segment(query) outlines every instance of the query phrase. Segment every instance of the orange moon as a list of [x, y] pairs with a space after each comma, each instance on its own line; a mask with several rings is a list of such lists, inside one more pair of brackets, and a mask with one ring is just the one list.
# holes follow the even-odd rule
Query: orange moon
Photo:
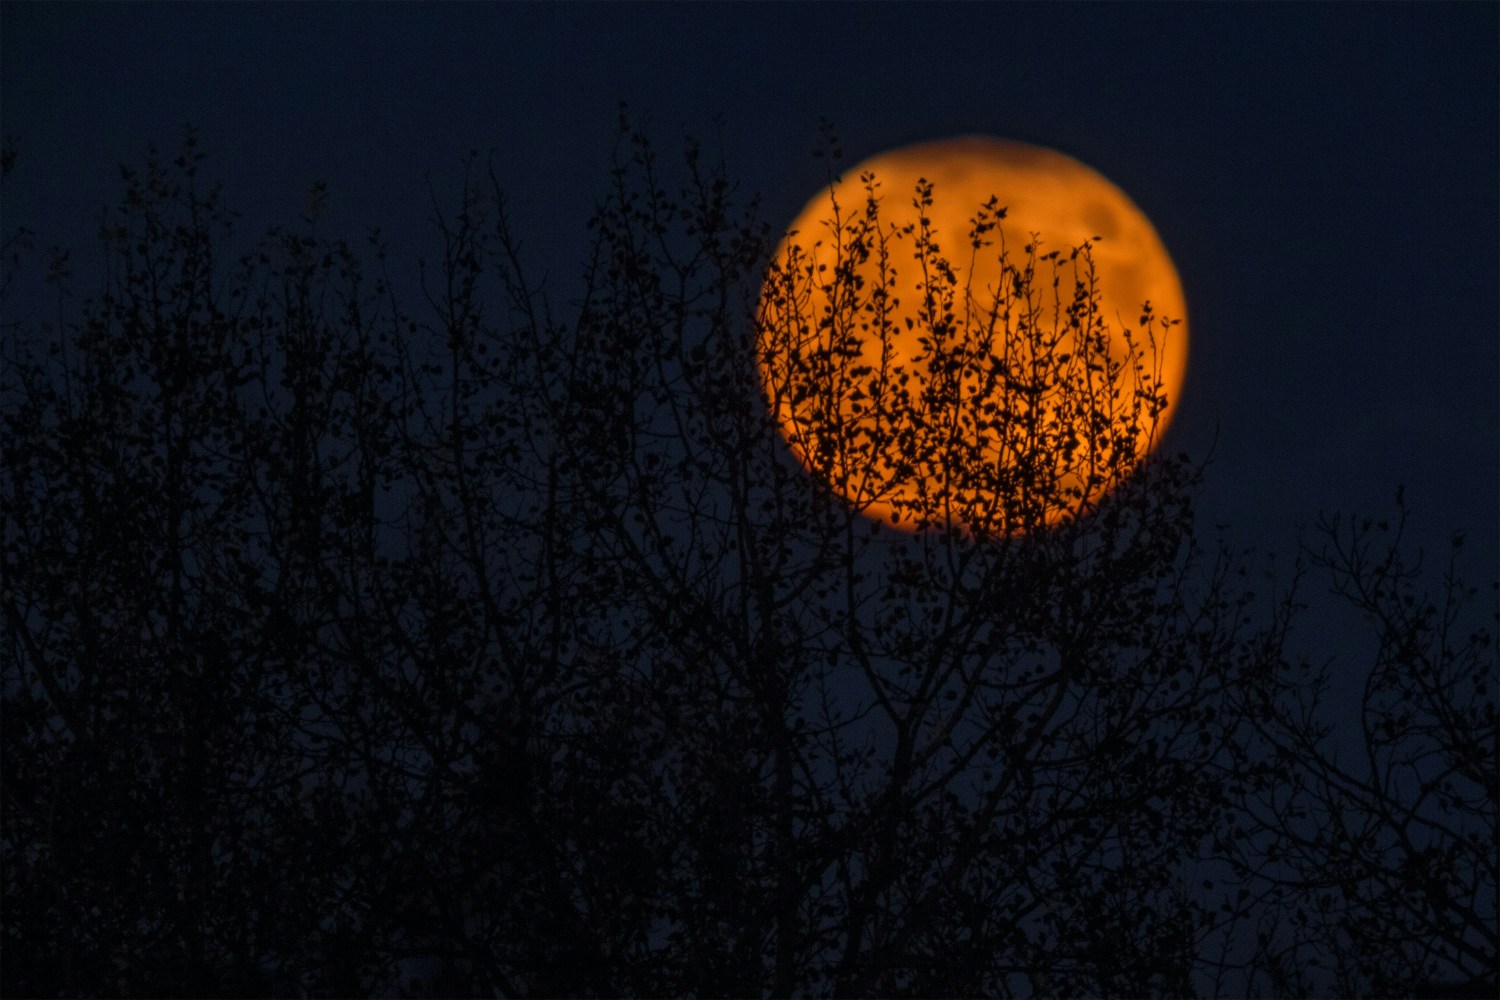
[[[1186, 372], [1187, 334], [1185, 297], [1174, 264], [1149, 219], [1117, 186], [1084, 164], [1050, 149], [980, 136], [917, 144], [880, 154], [845, 171], [803, 208], [777, 249], [761, 294], [756, 335], [761, 384], [783, 437], [798, 461], [859, 513], [909, 531], [954, 525], [974, 535], [1012, 534], [1062, 522], [1092, 504], [1151, 451], [1170, 419]], [[990, 198], [1000, 213], [975, 215]], [[975, 233], [975, 218], [995, 224]]]

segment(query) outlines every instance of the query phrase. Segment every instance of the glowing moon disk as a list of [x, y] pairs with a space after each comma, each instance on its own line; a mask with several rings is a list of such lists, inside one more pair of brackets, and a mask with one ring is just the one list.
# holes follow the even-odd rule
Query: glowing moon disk
[[[814, 415], [794, 372], [825, 371], [831, 333], [840, 321], [859, 343], [845, 353], [862, 366], [856, 373], [906, 371], [908, 386], [934, 378], [917, 338], [932, 332], [932, 318], [918, 315], [924, 287], [911, 236], [891, 244], [888, 263], [896, 274], [883, 305], [885, 320], [871, 323], [868, 301], [859, 317], [837, 321], [834, 299], [849, 292], [835, 277], [839, 265], [850, 266], [844, 235], [833, 225], [835, 196], [842, 232], [865, 208], [867, 195], [860, 177], [872, 173], [877, 184], [879, 230], [888, 232], [927, 217], [931, 238], [951, 265], [960, 289], [988, 290], [991, 307], [1016, 281], [1000, 263], [1001, 237], [1010, 264], [1023, 266], [1034, 234], [1040, 237], [1039, 254], [1061, 251], [1064, 264], [1073, 248], [1091, 240], [1097, 298], [1094, 314], [1109, 356], [1118, 360], [1133, 351], [1166, 403], [1149, 427], [1131, 425], [1115, 450], [1135, 452], [1125, 460], [1132, 467], [1154, 445], [1172, 415], [1187, 367], [1186, 301], [1172, 261], [1148, 218], [1118, 187], [1082, 163], [1046, 148], [976, 136], [916, 145], [881, 154], [855, 166], [807, 204], [776, 251], [784, 288], [794, 270], [803, 280], [800, 291], [771, 294], [771, 278], [762, 292], [759, 337], [761, 380], [784, 437], [799, 461], [861, 513], [910, 530], [918, 526], [908, 512], [919, 491], [928, 510], [949, 510], [925, 522], [973, 527], [957, 505], [932, 506], [934, 465], [915, 473], [902, 456], [900, 428], [875, 427], [866, 389], [844, 390], [842, 401]], [[1034, 326], [1057, 321], [1053, 300], [1065, 307], [1074, 294], [1074, 270], [1067, 270], [1057, 293], [1044, 262], [1037, 262], [1032, 290], [1053, 297]], [[993, 196], [1006, 213], [984, 249], [973, 250], [969, 231], [977, 209]], [[1074, 483], [1077, 505], [1091, 500], [1110, 487], [1072, 470], [1057, 479]], [[828, 456], [845, 447], [855, 429], [876, 443], [843, 465]], [[993, 464], [1010, 462], [1013, 446], [982, 440], [972, 443]], [[853, 265], [865, 295], [878, 281], [879, 265], [871, 261]], [[977, 436], [1005, 437], [992, 420], [962, 421]], [[933, 204], [918, 211], [912, 196], [921, 179], [931, 182]], [[1020, 530], [1021, 517], [991, 519], [989, 533]], [[1032, 521], [1056, 524], [1071, 512], [1050, 508]], [[1141, 326], [1142, 305], [1149, 300], [1155, 318], [1149, 331]], [[978, 510], [972, 489], [963, 510]], [[1159, 326], [1162, 318], [1180, 321], [1168, 331]], [[870, 384], [891, 388], [892, 378]], [[883, 340], [870, 330], [886, 329]], [[1015, 481], [992, 477], [990, 484]]]

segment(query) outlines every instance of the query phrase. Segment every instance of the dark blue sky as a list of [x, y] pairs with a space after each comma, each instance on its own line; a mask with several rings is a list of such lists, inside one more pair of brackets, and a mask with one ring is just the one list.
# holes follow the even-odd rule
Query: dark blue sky
[[148, 142], [171, 150], [185, 120], [202, 126], [209, 177], [225, 181], [247, 245], [268, 223], [294, 223], [314, 178], [329, 182], [333, 206], [319, 233], [356, 235], [381, 224], [401, 265], [434, 250], [428, 177], [440, 193], [454, 189], [466, 150], [492, 148], [531, 258], [562, 290], [585, 259], [585, 221], [604, 186], [620, 100], [647, 119], [666, 150], [687, 131], [723, 150], [731, 176], [764, 196], [768, 217], [788, 222], [823, 177], [811, 154], [820, 116], [836, 122], [850, 162], [912, 141], [976, 132], [1048, 145], [1081, 159], [1115, 181], [1153, 218], [1185, 281], [1192, 335], [1190, 373], [1170, 442], [1201, 455], [1218, 433], [1204, 513], [1233, 525], [1238, 542], [1290, 552], [1297, 527], [1323, 510], [1387, 511], [1396, 485], [1404, 482], [1420, 540], [1432, 548], [1455, 526], [1469, 529], [1469, 574], [1489, 580], [1500, 563], [1500, 72], [1497, 67], [1500, 8], [1493, 3], [1404, 5], [581, 5], [6, 4], [0, 8], [0, 118], [21, 156], [3, 191], [3, 227], [32, 227], [41, 243], [88, 248], [99, 209], [119, 197], [118, 163], [138, 162]]

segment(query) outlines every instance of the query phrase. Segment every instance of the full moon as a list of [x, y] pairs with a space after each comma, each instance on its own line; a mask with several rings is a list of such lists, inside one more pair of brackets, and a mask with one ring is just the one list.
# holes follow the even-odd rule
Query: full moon
[[798, 461], [857, 513], [909, 531], [951, 526], [975, 536], [1013, 534], [1054, 526], [1086, 510], [1136, 467], [1158, 441], [1175, 408], [1187, 362], [1186, 304], [1175, 266], [1148, 218], [1121, 190], [1094, 170], [1057, 151], [1009, 141], [970, 136], [915, 145], [877, 155], [845, 171], [803, 208], [781, 241], [761, 292], [756, 336], [761, 384], [780, 432]]

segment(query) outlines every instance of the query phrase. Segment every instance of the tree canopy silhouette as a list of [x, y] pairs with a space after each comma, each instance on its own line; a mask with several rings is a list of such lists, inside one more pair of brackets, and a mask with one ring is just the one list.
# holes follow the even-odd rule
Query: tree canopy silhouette
[[[1395, 547], [1335, 520], [1306, 560], [1368, 617], [1380, 646], [1363, 701], [1361, 759], [1340, 757], [1317, 682], [1291, 648], [1300, 574], [1261, 594], [1251, 560], [1199, 531], [1192, 507], [1204, 466], [1170, 453], [1137, 464], [1136, 435], [1160, 415], [1160, 393], [1132, 359], [1087, 356], [1111, 322], [1090, 305], [1089, 248], [1009, 250], [1006, 294], [980, 307], [931, 239], [882, 227], [882, 199], [944, 195], [864, 188], [860, 210], [830, 236], [841, 259], [929, 269], [931, 339], [923, 376], [861, 369], [863, 344], [882, 335], [879, 287], [850, 266], [819, 274], [773, 259], [778, 236], [696, 144], [670, 168], [625, 121], [576, 299], [558, 306], [527, 270], [496, 176], [471, 156], [457, 211], [438, 213], [444, 256], [420, 277], [424, 309], [408, 312], [378, 233], [363, 247], [313, 236], [311, 218], [235, 252], [232, 212], [198, 174], [203, 155], [190, 131], [177, 158], [123, 171], [124, 199], [101, 223], [107, 281], [60, 325], [7, 315], [4, 384], [4, 990], [15, 995], [1159, 995], [1411, 991], [1430, 981], [1493, 982], [1495, 959], [1495, 659], [1488, 624], [1495, 603], [1451, 574], [1430, 598]], [[864, 516], [843, 479], [876, 469], [938, 485], [901, 511], [924, 530], [906, 534]], [[777, 416], [827, 430], [854, 397], [883, 430], [825, 433], [796, 460]], [[806, 282], [830, 282], [835, 309], [807, 311]], [[1059, 323], [1077, 332], [1078, 356], [1060, 357]], [[977, 441], [1007, 441], [1002, 463]]]

